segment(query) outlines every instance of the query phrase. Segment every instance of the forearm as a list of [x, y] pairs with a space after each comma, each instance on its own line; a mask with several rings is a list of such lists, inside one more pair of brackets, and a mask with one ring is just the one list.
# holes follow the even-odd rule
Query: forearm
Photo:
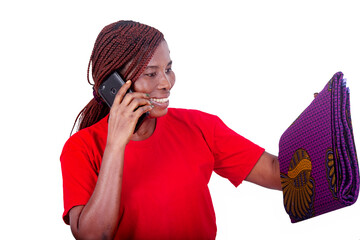
[[264, 187], [272, 189], [281, 190], [280, 171], [278, 159], [277, 157], [273, 155], [266, 152], [263, 153], [263, 154], [255, 165], [250, 173], [247, 177], [246, 180]]
[[272, 170], [273, 174], [272, 175], [271, 187], [270, 188], [278, 190], [282, 190], [281, 184], [280, 173], [280, 169], [278, 157], [272, 155], [272, 157], [271, 164], [273, 169]]
[[77, 223], [73, 222], [70, 222], [73, 233], [76, 239], [112, 239], [117, 229], [120, 219], [120, 203], [122, 180], [124, 156], [124, 149], [120, 149], [113, 151], [106, 147], [103, 157], [98, 179], [93, 193], [87, 204], [82, 208], [77, 217], [71, 218], [71, 221], [75, 219]]

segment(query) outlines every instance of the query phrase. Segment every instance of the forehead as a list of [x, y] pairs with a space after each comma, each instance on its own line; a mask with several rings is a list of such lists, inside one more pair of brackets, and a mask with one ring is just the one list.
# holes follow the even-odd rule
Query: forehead
[[[163, 40], [156, 49], [153, 56], [150, 60], [147, 66], [148, 67], [152, 66], [156, 67], [160, 65], [164, 65], [166, 66], [171, 60], [170, 55], [170, 51], [168, 47], [167, 42], [164, 40]], [[130, 66], [132, 62], [132, 60], [131, 60], [120, 70], [120, 74], [125, 74], [125, 73], [128, 69]]]
[[168, 47], [167, 43], [164, 39], [159, 45], [155, 51], [153, 56], [150, 61], [148, 65], [149, 66], [162, 64], [166, 64], [167, 65], [171, 60], [170, 55], [170, 51]]

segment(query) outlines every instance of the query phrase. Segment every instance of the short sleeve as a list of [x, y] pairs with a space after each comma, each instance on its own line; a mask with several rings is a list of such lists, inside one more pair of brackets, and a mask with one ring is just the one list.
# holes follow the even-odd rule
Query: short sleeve
[[221, 176], [228, 179], [232, 184], [236, 187], [246, 178], [264, 151], [264, 149], [245, 138], [229, 128], [218, 118], [215, 121], [214, 133], [213, 142], [213, 153], [215, 161], [214, 164], [214, 171]]
[[63, 188], [64, 208], [63, 219], [66, 224], [69, 224], [69, 211], [75, 206], [81, 205], [85, 205], [88, 201], [92, 194], [96, 184], [98, 174], [94, 165], [91, 158], [91, 154], [87, 150], [84, 143], [79, 139], [73, 136], [65, 144], [62, 153], [60, 157], [63, 181]]

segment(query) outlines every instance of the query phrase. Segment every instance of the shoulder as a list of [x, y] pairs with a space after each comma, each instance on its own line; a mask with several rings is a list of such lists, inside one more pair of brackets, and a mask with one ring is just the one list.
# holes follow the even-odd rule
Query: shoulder
[[73, 150], [81, 148], [81, 146], [85, 146], [87, 141], [90, 139], [91, 139], [88, 129], [83, 129], [73, 134], [65, 143], [63, 149], [63, 151], [66, 151]]
[[80, 130], [72, 135], [65, 143], [63, 149], [63, 153], [67, 151], [88, 151], [95, 145], [99, 142], [106, 140], [107, 132], [107, 119], [108, 117], [103, 118], [103, 119], [89, 127]]

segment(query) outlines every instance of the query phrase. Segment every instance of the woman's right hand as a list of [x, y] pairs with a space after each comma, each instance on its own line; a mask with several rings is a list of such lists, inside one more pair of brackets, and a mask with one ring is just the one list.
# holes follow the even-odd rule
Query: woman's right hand
[[131, 81], [129, 79], [120, 89], [116, 95], [113, 104], [111, 108], [108, 122], [108, 126], [107, 147], [114, 147], [116, 148], [121, 147], [125, 147], [130, 140], [132, 136], [139, 118], [143, 114], [151, 110], [152, 106], [150, 100], [149, 95], [145, 93], [136, 92], [128, 93], [127, 92], [131, 85]]
[[127, 92], [131, 85], [131, 81], [129, 81], [121, 87], [116, 96], [110, 111], [108, 123], [107, 143], [105, 148], [97, 181], [93, 192], [89, 200], [86, 204], [73, 207], [69, 213], [71, 229], [76, 239], [113, 239], [115, 235], [121, 220], [120, 207], [123, 173], [125, 146], [130, 140], [138, 120], [142, 114], [152, 109], [149, 96], [147, 94], [138, 92], [128, 93]]

